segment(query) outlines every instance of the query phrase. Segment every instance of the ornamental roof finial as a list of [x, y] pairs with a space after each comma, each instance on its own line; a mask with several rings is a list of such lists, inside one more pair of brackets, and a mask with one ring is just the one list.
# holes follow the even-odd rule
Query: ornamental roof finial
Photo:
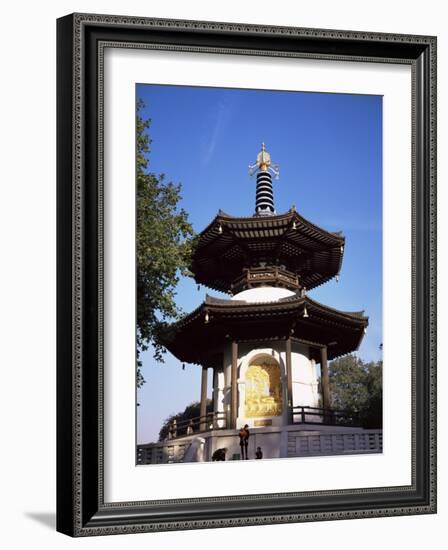
[[264, 142], [262, 142], [261, 147], [261, 151], [258, 153], [256, 163], [252, 165], [249, 165], [249, 174], [253, 175], [256, 171], [265, 172], [271, 171], [278, 180], [279, 176], [279, 166], [271, 161], [270, 155], [267, 151]]

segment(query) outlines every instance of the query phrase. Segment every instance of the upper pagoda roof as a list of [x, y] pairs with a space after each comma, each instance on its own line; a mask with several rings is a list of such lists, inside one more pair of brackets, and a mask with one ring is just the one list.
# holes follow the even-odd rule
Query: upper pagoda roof
[[292, 209], [285, 213], [266, 216], [234, 217], [220, 211], [212, 221], [200, 234], [192, 257], [192, 269], [197, 282], [220, 291], [232, 292], [232, 284], [241, 274], [244, 268], [262, 265], [270, 266], [277, 265], [299, 276], [300, 286], [311, 289], [326, 282], [339, 273], [341, 267], [345, 240], [341, 233], [329, 232], [313, 224]]
[[327, 346], [328, 358], [332, 359], [358, 349], [369, 321], [363, 312], [345, 312], [323, 305], [306, 296], [294, 295], [274, 302], [250, 302], [206, 297], [205, 301], [195, 310], [167, 328], [163, 343], [179, 360], [213, 367], [222, 364], [222, 354], [226, 343], [232, 340], [245, 341], [281, 340], [292, 336], [310, 344], [310, 356], [320, 361], [319, 346]]

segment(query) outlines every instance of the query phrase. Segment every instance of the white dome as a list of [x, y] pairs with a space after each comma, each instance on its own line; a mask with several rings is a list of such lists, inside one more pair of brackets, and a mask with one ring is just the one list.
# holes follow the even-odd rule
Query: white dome
[[274, 302], [279, 300], [283, 298], [291, 297], [296, 294], [292, 291], [284, 288], [265, 286], [267, 287], [259, 287], [245, 290], [233, 296], [230, 300], [240, 300], [248, 302]]

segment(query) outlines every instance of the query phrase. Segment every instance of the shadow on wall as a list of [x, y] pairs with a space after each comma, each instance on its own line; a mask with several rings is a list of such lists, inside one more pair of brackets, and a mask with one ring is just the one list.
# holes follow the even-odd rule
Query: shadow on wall
[[56, 512], [25, 512], [25, 517], [29, 518], [39, 523], [52, 530], [56, 530]]

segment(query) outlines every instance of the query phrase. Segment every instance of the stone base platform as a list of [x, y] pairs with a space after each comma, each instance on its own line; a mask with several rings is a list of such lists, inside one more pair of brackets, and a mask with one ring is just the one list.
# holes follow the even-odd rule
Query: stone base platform
[[[307, 425], [302, 424], [279, 427], [269, 427], [251, 428], [248, 449], [248, 459], [255, 459], [256, 448], [260, 446], [263, 453], [263, 459], [350, 454], [382, 453], [382, 430], [367, 430], [359, 428], [336, 426], [328, 426], [311, 424]], [[162, 442], [137, 445], [137, 465], [206, 461], [210, 461], [215, 450], [226, 447], [226, 460], [241, 460], [241, 451], [239, 443], [238, 430], [220, 429], [182, 437]], [[199, 452], [192, 452], [198, 446]]]

